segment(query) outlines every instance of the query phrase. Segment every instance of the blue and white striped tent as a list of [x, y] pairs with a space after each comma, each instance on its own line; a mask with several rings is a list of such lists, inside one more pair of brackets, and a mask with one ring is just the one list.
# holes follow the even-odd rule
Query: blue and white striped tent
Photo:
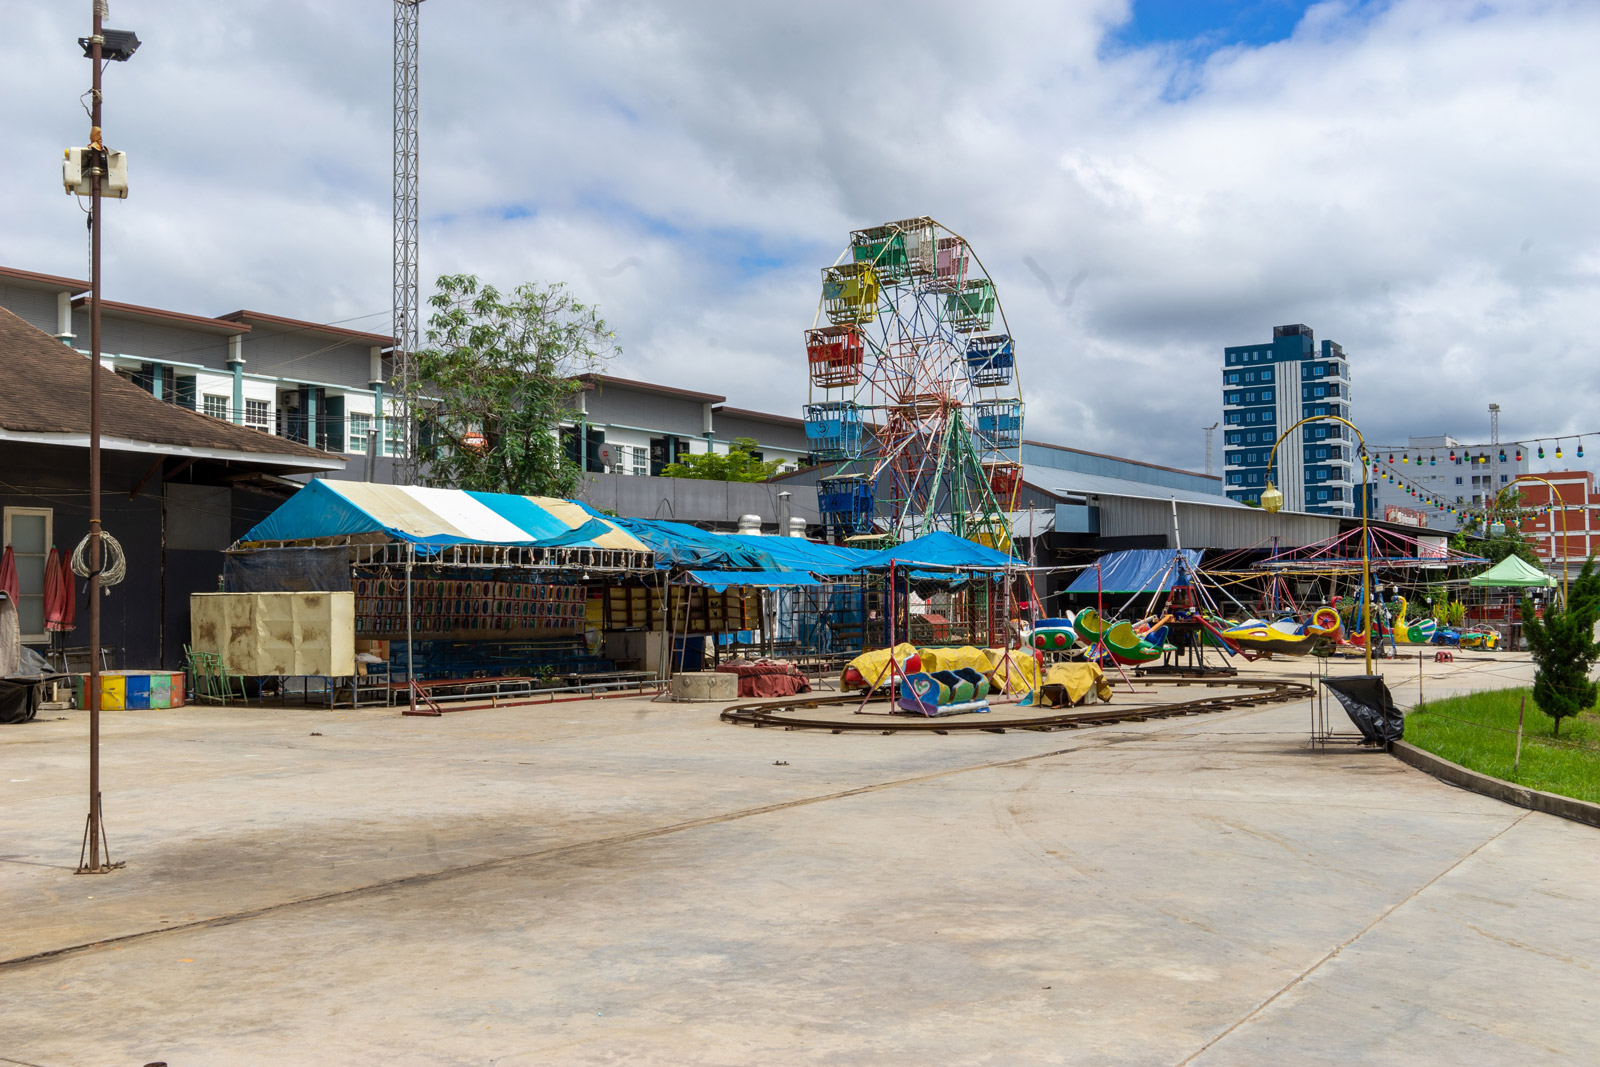
[[414, 544], [428, 554], [456, 544], [529, 547], [582, 547], [650, 553], [650, 547], [615, 524], [570, 501], [553, 498], [319, 479], [309, 483], [241, 539], [241, 545], [300, 542], [325, 538], [382, 536]]

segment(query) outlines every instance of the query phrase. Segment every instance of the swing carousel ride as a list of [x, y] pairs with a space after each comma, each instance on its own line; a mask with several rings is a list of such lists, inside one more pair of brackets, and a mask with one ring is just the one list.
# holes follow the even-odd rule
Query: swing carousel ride
[[1020, 447], [1023, 410], [1011, 333], [994, 284], [965, 239], [927, 216], [854, 231], [848, 249], [822, 273], [822, 294], [816, 317], [805, 337], [810, 383], [804, 426], [813, 457], [832, 468], [819, 484], [819, 505], [831, 537], [857, 544], [893, 544], [941, 530], [1009, 552], [1010, 533], [1006, 512], [1013, 509], [1021, 478]]
[[[1377, 597], [1369, 613], [1362, 590], [1361, 530], [1353, 530], [1319, 543], [1269, 553], [1266, 558], [1245, 567], [1224, 557], [1203, 571], [1180, 552], [1131, 597], [1108, 619], [1103, 605], [1036, 622], [1028, 641], [1040, 654], [1084, 657], [1105, 666], [1190, 674], [1227, 673], [1227, 669], [1205, 665], [1208, 648], [1250, 660], [1266, 655], [1294, 657], [1346, 648], [1439, 644], [1486, 649], [1497, 647], [1497, 634], [1489, 627], [1462, 630], [1441, 626], [1428, 612], [1416, 613], [1405, 596]], [[1370, 530], [1367, 549], [1370, 567], [1412, 584], [1455, 568], [1472, 568], [1488, 561], [1390, 531]], [[1233, 589], [1248, 589], [1255, 599], [1254, 610], [1234, 598]], [[1322, 600], [1296, 600], [1295, 584]], [[1235, 611], [1226, 610], [1217, 598], [1227, 597]]]

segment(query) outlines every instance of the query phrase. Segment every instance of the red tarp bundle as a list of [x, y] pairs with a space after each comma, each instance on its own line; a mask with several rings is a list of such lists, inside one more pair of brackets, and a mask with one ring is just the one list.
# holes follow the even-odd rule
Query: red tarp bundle
[[740, 697], [770, 697], [787, 696], [810, 691], [809, 680], [792, 664], [767, 661], [749, 663], [729, 663], [720, 665], [715, 669], [719, 672], [736, 674], [739, 678], [738, 691]]

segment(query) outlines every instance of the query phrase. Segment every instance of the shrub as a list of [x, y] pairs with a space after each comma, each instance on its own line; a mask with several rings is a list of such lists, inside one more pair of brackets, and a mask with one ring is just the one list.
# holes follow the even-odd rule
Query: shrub
[[1572, 584], [1567, 602], [1560, 608], [1547, 608], [1542, 620], [1536, 616], [1533, 601], [1524, 596], [1521, 607], [1523, 631], [1537, 667], [1533, 691], [1534, 702], [1554, 721], [1553, 734], [1559, 734], [1561, 720], [1594, 706], [1600, 689], [1588, 675], [1600, 653], [1600, 643], [1594, 640], [1594, 626], [1600, 615], [1600, 573], [1596, 573], [1594, 557], [1589, 557], [1579, 576]]

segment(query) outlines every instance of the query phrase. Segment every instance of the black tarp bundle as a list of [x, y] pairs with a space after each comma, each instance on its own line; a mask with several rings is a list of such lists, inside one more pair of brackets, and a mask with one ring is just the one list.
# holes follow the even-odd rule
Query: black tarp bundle
[[0, 723], [15, 724], [28, 722], [35, 717], [38, 705], [43, 699], [43, 683], [28, 679], [0, 679]]
[[1403, 716], [1395, 704], [1383, 677], [1371, 675], [1322, 678], [1322, 683], [1332, 692], [1367, 742], [1375, 744], [1387, 744], [1401, 739], [1403, 732]]
[[343, 547], [294, 547], [229, 552], [225, 557], [223, 592], [235, 593], [322, 592], [342, 592], [351, 590], [349, 550]]

